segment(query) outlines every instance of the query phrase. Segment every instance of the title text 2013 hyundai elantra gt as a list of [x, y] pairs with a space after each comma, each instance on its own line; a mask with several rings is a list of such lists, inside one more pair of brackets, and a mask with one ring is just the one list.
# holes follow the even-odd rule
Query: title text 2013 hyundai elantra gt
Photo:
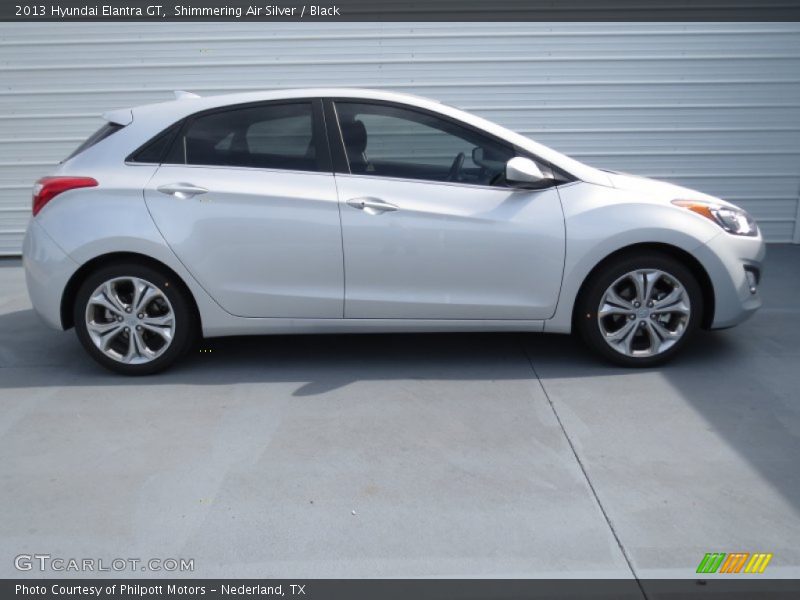
[[74, 327], [87, 352], [104, 366], [129, 375], [155, 372], [173, 363], [198, 335], [402, 331], [578, 331], [593, 349], [622, 365], [653, 365], [674, 356], [697, 328], [725, 328], [741, 322], [761, 305], [758, 290], [764, 244], [756, 224], [745, 211], [714, 197], [666, 183], [595, 169], [481, 118], [431, 100], [393, 93], [347, 89], [307, 89], [202, 98], [181, 92], [174, 101], [107, 113], [107, 123], [34, 188], [33, 211], [23, 250], [29, 292], [36, 311], [54, 328]]

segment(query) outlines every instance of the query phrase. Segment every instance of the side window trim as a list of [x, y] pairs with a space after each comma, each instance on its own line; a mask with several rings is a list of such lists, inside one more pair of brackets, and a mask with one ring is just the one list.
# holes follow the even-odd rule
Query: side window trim
[[351, 172], [345, 149], [343, 136], [335, 106], [336, 99], [327, 97], [324, 101], [324, 111], [326, 120], [326, 124], [330, 124], [327, 132], [331, 154], [333, 173], [351, 174]]
[[[311, 105], [312, 125], [312, 134], [315, 144], [315, 151], [316, 169], [312, 171], [301, 170], [297, 172], [326, 173], [332, 173], [331, 156], [323, 109], [323, 102], [321, 97], [302, 97], [253, 102], [217, 107], [194, 113], [185, 117], [170, 145], [169, 149], [165, 153], [160, 164], [173, 166], [218, 167], [222, 165], [187, 165], [185, 149], [185, 134], [196, 119], [209, 115], [245, 109], [279, 105], [296, 104], [307, 104]], [[183, 157], [183, 162], [168, 160], [174, 157], [177, 149]], [[263, 170], [278, 171], [292, 171], [292, 169], [269, 168]], [[252, 168], [256, 169], [260, 167], [229, 167], [233, 168]], [[182, 142], [183, 148], [176, 148]]]
[[311, 98], [312, 108], [312, 134], [315, 142], [316, 150], [317, 172], [329, 173], [333, 172], [332, 160], [330, 147], [325, 118], [322, 98]]
[[[557, 175], [563, 172], [551, 163], [520, 147], [484, 130], [449, 116], [422, 108], [391, 101], [352, 97], [330, 97], [324, 99], [325, 113], [327, 121], [335, 123], [335, 127], [328, 127], [328, 137], [331, 150], [334, 173], [347, 174], [352, 174], [347, 157], [336, 106], [336, 102], [364, 104], [393, 107], [413, 111], [444, 120], [484, 137], [495, 143], [504, 145], [513, 149], [516, 155], [527, 157], [546, 166], [554, 176], [554, 182], [552, 187], [576, 180], [571, 175], [564, 173], [567, 179], [561, 179]], [[450, 182], [464, 185], [486, 187], [501, 187], [499, 186], [489, 186], [467, 182]], [[388, 179], [404, 179], [408, 181], [418, 181], [433, 182], [425, 179], [418, 179], [400, 178], [384, 176]], [[371, 177], [385, 177], [377, 175], [364, 175]]]

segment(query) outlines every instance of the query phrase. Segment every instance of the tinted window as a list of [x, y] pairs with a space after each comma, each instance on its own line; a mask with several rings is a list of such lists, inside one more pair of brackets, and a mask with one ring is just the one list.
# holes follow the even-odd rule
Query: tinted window
[[314, 137], [312, 110], [310, 103], [292, 103], [234, 109], [202, 115], [191, 120], [189, 125], [179, 137], [170, 155], [170, 162], [181, 162], [186, 164], [300, 170], [317, 170], [316, 141]]
[[440, 181], [453, 181], [486, 185], [499, 185], [503, 183], [506, 162], [516, 154], [514, 148], [436, 115], [395, 106], [344, 102], [337, 102], [336, 107], [351, 173]]
[[64, 160], [68, 160], [72, 158], [115, 133], [123, 128], [125, 126], [115, 123], [109, 122], [105, 124], [90, 136], [74, 151]]
[[176, 135], [181, 123], [177, 123], [157, 135], [129, 157], [128, 160], [132, 162], [149, 163], [161, 163], [168, 147]]

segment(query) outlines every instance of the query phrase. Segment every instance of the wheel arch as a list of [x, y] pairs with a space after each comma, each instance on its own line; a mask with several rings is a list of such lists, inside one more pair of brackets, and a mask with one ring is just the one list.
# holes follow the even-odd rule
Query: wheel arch
[[62, 296], [60, 306], [60, 317], [62, 326], [65, 330], [74, 326], [73, 315], [73, 307], [77, 293], [81, 285], [90, 274], [96, 270], [105, 266], [126, 261], [133, 261], [165, 272], [176, 280], [185, 294], [198, 325], [201, 325], [201, 315], [195, 298], [188, 286], [181, 276], [166, 264], [149, 256], [134, 252], [114, 252], [97, 256], [83, 264], [71, 277], [65, 287]]
[[690, 270], [700, 286], [703, 298], [703, 311], [700, 326], [705, 329], [710, 328], [714, 320], [715, 308], [715, 295], [712, 281], [707, 271], [700, 261], [690, 253], [683, 249], [667, 243], [649, 242], [628, 245], [616, 250], [602, 258], [589, 272], [583, 280], [573, 303], [572, 322], [574, 330], [580, 300], [585, 292], [588, 284], [597, 272], [614, 261], [628, 255], [651, 251], [659, 252], [678, 260]]

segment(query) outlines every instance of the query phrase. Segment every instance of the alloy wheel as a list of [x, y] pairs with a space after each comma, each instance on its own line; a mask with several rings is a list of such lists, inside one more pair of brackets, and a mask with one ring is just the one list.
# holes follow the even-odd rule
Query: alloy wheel
[[608, 287], [601, 299], [597, 313], [597, 319], [602, 337], [611, 348], [627, 357], [651, 357], [664, 353], [678, 342], [686, 331], [691, 315], [691, 304], [686, 288], [672, 275], [659, 269], [639, 269], [624, 274]]
[[108, 280], [97, 287], [88, 300], [85, 313], [86, 328], [93, 343], [105, 355], [118, 362], [128, 364], [141, 364], [150, 362], [161, 356], [170, 346], [175, 336], [175, 317], [173, 307], [164, 292], [151, 282], [138, 277], [119, 277]]

